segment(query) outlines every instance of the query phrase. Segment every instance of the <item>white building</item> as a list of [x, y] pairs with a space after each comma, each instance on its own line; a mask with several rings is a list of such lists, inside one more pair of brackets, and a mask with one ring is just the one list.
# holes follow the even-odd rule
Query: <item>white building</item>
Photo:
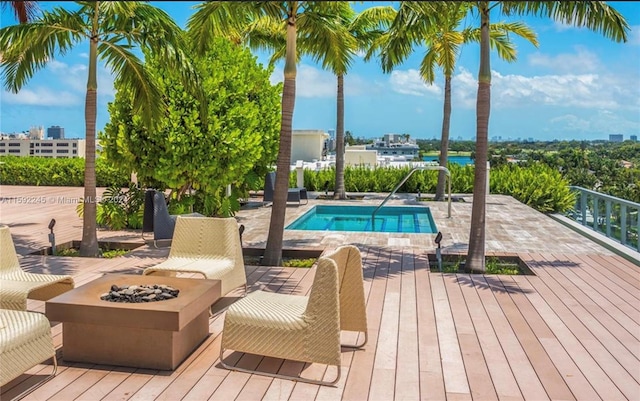
[[329, 138], [329, 134], [321, 130], [292, 130], [292, 137], [291, 160], [293, 165], [298, 160], [302, 160], [308, 162], [322, 160], [326, 156], [325, 141]]
[[415, 142], [410, 140], [407, 135], [399, 134], [385, 134], [382, 140], [375, 141], [373, 145], [367, 145], [365, 149], [372, 150], [376, 150], [379, 156], [387, 156], [391, 157], [395, 160], [401, 160], [410, 161], [419, 157], [419, 147]]
[[375, 167], [377, 163], [378, 154], [376, 150], [370, 150], [366, 149], [365, 145], [357, 145], [353, 146], [346, 146], [345, 151], [344, 157], [345, 165], [350, 166], [362, 166]]
[[85, 153], [85, 139], [62, 139], [58, 140], [46, 139], [12, 139], [0, 138], [0, 156], [10, 155], [23, 157], [34, 156], [56, 158], [67, 158], [84, 157]]

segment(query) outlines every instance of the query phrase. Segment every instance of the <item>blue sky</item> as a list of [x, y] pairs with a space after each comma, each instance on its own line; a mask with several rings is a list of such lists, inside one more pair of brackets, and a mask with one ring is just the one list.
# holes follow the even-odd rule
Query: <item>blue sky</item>
[[[514, 39], [518, 49], [518, 62], [505, 63], [492, 53], [492, 103], [489, 132], [490, 138], [551, 140], [556, 139], [608, 139], [608, 134], [623, 134], [625, 139], [640, 134], [640, 2], [609, 2], [623, 14], [632, 28], [627, 43], [616, 43], [588, 30], [566, 26], [544, 18], [520, 18], [538, 33], [539, 49], [519, 38]], [[345, 79], [345, 128], [357, 136], [374, 138], [387, 133], [408, 133], [414, 138], [439, 138], [441, 129], [444, 78], [439, 73], [433, 85], [425, 85], [416, 73], [425, 50], [417, 48], [409, 59], [390, 74], [384, 74], [375, 60], [367, 63], [358, 58]], [[63, 57], [57, 57], [35, 75], [17, 95], [2, 89], [0, 101], [0, 131], [5, 133], [22, 132], [33, 126], [63, 126], [67, 137], [84, 138], [84, 97], [86, 88], [88, 44], [83, 43]], [[304, 58], [298, 68], [296, 103], [293, 124], [295, 129], [334, 129], [336, 120], [335, 93], [335, 76]], [[475, 107], [479, 53], [479, 45], [473, 44], [463, 47], [452, 82], [452, 112], [451, 135], [453, 139], [471, 139], [475, 134]], [[99, 70], [98, 131], [108, 122], [107, 103], [114, 98], [113, 78], [104, 67]], [[169, 2], [151, 2], [165, 10], [184, 28], [196, 2]], [[2, 11], [1, 25], [5, 26], [16, 23], [10, 13]], [[282, 81], [282, 65], [277, 65], [272, 78], [273, 82]], [[41, 2], [44, 9], [70, 2]], [[269, 55], [256, 53], [259, 61], [266, 64]], [[468, 18], [467, 24], [478, 24], [477, 16]], [[356, 9], [372, 6], [372, 2], [366, 2]], [[492, 21], [501, 21], [506, 19], [494, 16]]]

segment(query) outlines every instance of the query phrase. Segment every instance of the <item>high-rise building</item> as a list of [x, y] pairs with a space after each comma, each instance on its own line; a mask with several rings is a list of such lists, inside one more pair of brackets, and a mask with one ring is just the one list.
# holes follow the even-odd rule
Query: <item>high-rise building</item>
[[609, 137], [609, 141], [612, 142], [622, 142], [623, 140], [623, 135], [621, 134], [610, 134]]
[[630, 135], [630, 140], [634, 142], [637, 142], [638, 140], [638, 139], [637, 135]]
[[48, 138], [57, 139], [64, 139], [64, 128], [59, 126], [52, 126], [47, 129], [47, 136]]
[[41, 125], [40, 127], [35, 126], [31, 126], [29, 130], [29, 139], [37, 140], [41, 140], [44, 139], [44, 129]]

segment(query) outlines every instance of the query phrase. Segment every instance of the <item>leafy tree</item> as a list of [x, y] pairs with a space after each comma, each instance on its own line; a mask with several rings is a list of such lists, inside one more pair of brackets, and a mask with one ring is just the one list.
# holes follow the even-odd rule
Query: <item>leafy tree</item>
[[269, 265], [280, 265], [281, 261], [290, 166], [291, 152], [292, 121], [295, 102], [295, 87], [297, 71], [297, 41], [299, 37], [310, 37], [319, 43], [323, 41], [335, 43], [340, 43], [336, 38], [337, 31], [335, 22], [342, 6], [339, 2], [311, 1], [212, 1], [200, 4], [188, 23], [188, 28], [193, 42], [200, 53], [206, 49], [214, 36], [225, 36], [238, 41], [247, 41], [251, 48], [279, 51], [281, 48], [277, 42], [274, 49], [273, 35], [277, 35], [282, 29], [278, 28], [265, 38], [263, 26], [285, 27], [284, 85], [283, 90], [279, 148], [276, 166], [276, 181], [268, 236], [263, 263]]
[[44, 13], [32, 22], [0, 28], [0, 47], [3, 51], [1, 65], [6, 89], [17, 93], [35, 73], [43, 67], [58, 54], [64, 54], [74, 47], [88, 42], [89, 48], [87, 88], [85, 106], [85, 130], [86, 148], [85, 163], [83, 233], [80, 254], [84, 256], [98, 256], [96, 225], [96, 201], [95, 148], [97, 104], [97, 63], [100, 58], [115, 76], [116, 85], [129, 88], [135, 100], [134, 110], [141, 115], [148, 126], [152, 126], [154, 117], [160, 115], [163, 107], [160, 93], [140, 60], [131, 52], [134, 46], [149, 49], [150, 53], [164, 58], [166, 64], [183, 73], [186, 82], [193, 82], [189, 79], [191, 68], [182, 56], [180, 34], [181, 30], [165, 12], [144, 2], [112, 2], [102, 1], [76, 3], [80, 6], [75, 11], [58, 7]]
[[484, 272], [485, 268], [485, 240], [486, 186], [488, 147], [488, 132], [489, 126], [491, 71], [490, 66], [490, 33], [491, 29], [490, 14], [545, 16], [566, 24], [581, 26], [603, 33], [607, 37], [617, 41], [625, 41], [629, 27], [625, 19], [615, 9], [603, 2], [522, 1], [508, 2], [476, 1], [460, 5], [469, 6], [480, 15], [480, 62], [478, 78], [476, 144], [476, 153], [472, 211], [467, 267], [474, 271]]
[[271, 85], [269, 79], [272, 69], [262, 69], [248, 49], [234, 45], [225, 39], [216, 38], [207, 53], [193, 60], [208, 105], [206, 118], [200, 115], [202, 108], [197, 98], [183, 85], [177, 72], [166, 67], [158, 57], [149, 57], [148, 66], [164, 97], [167, 109], [154, 130], [146, 130], [139, 116], [134, 114], [132, 94], [124, 88], [119, 88], [114, 102], [109, 105], [111, 119], [100, 138], [106, 157], [115, 164], [125, 166], [136, 172], [140, 182], [159, 181], [178, 193], [178, 198], [192, 187], [205, 198], [203, 213], [210, 215], [230, 215], [239, 209], [238, 197], [246, 195], [237, 191], [228, 197], [225, 190], [229, 184], [235, 189], [246, 188], [247, 180], [265, 175], [270, 164], [274, 162], [277, 153], [280, 85]]
[[[440, 150], [440, 166], [447, 167], [449, 142], [449, 134], [451, 114], [451, 81], [462, 45], [480, 41], [480, 29], [468, 27], [463, 29], [459, 28], [469, 8], [455, 4], [445, 4], [433, 2], [403, 1], [387, 34], [381, 37], [377, 44], [368, 53], [369, 58], [375, 48], [380, 48], [382, 68], [386, 72], [390, 72], [396, 66], [404, 62], [413, 50], [413, 46], [420, 45], [426, 46], [426, 51], [420, 66], [420, 75], [424, 81], [431, 84], [435, 81], [435, 66], [439, 66], [445, 77], [443, 117]], [[508, 35], [513, 34], [521, 36], [536, 46], [538, 45], [535, 33], [523, 23], [499, 23], [491, 25], [490, 36], [490, 44], [502, 59], [511, 62], [516, 61], [516, 50]], [[445, 200], [445, 172], [440, 170], [436, 192], [436, 200]]]

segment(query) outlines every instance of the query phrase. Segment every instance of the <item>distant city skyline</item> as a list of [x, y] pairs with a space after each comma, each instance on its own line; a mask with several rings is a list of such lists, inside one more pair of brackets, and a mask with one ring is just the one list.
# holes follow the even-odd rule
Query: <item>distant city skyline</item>
[[[518, 38], [512, 38], [518, 49], [518, 61], [510, 64], [500, 60], [492, 52], [492, 101], [489, 138], [523, 138], [546, 141], [557, 139], [608, 140], [610, 134], [622, 134], [625, 140], [640, 133], [640, 2], [609, 2], [624, 15], [632, 29], [626, 43], [615, 43], [596, 33], [559, 24], [544, 18], [518, 18], [531, 26], [538, 35], [539, 49]], [[417, 49], [410, 58], [390, 74], [383, 74], [376, 60], [366, 63], [359, 57], [345, 78], [345, 128], [357, 137], [374, 138], [389, 133], [409, 134], [416, 139], [440, 138], [444, 79], [439, 72], [433, 85], [424, 84], [417, 73], [425, 49]], [[46, 68], [39, 70], [18, 95], [2, 90], [0, 98], [0, 132], [7, 133], [28, 131], [31, 126], [64, 126], [66, 138], [84, 138], [84, 104], [88, 44], [78, 46], [64, 57], [51, 60]], [[335, 76], [304, 57], [298, 67], [297, 95], [293, 121], [294, 129], [335, 129]], [[479, 46], [473, 44], [463, 47], [452, 82], [452, 107], [451, 138], [469, 140], [475, 136], [475, 110]], [[103, 65], [99, 72], [97, 129], [101, 131], [108, 120], [107, 103], [114, 99], [113, 79]], [[151, 2], [167, 12], [184, 28], [196, 2]], [[14, 23], [13, 16], [5, 8], [0, 21], [3, 27]], [[41, 7], [48, 10], [57, 5], [73, 7], [70, 2], [41, 2]], [[273, 82], [282, 81], [282, 64], [277, 64], [272, 77]], [[255, 53], [259, 62], [266, 64], [269, 57], [263, 53]], [[477, 16], [467, 19], [465, 25], [478, 25]], [[359, 10], [372, 6], [372, 1], [354, 6]], [[496, 16], [493, 21], [507, 20]]]

